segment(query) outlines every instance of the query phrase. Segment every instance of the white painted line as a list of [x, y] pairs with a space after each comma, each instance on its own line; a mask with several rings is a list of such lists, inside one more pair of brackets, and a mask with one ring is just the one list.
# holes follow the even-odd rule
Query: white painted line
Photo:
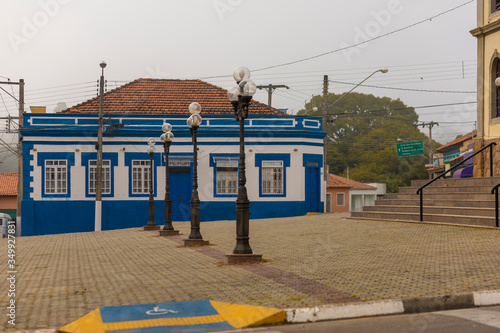
[[446, 311], [434, 312], [434, 314], [446, 315], [471, 321], [492, 327], [500, 328], [500, 312], [494, 311], [490, 311], [478, 309], [470, 309], [452, 310]]
[[329, 320], [353, 318], [372, 316], [404, 313], [404, 307], [402, 301], [382, 301], [334, 305], [327, 305], [319, 307], [296, 309], [291, 309], [285, 310], [286, 316], [286, 321], [292, 323], [314, 322], [324, 320]]
[[95, 201], [95, 230], [93, 231], [101, 231], [102, 223], [102, 201]]
[[477, 306], [481, 306], [496, 305], [500, 304], [500, 291], [485, 291], [483, 292], [477, 292], [473, 293], [474, 304]]

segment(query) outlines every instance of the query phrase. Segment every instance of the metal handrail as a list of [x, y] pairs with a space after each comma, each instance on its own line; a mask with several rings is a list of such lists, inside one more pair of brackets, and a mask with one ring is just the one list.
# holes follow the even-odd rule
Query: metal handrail
[[423, 189], [434, 182], [457, 168], [476, 155], [488, 148], [490, 148], [490, 177], [494, 176], [493, 175], [493, 151], [491, 147], [496, 145], [496, 142], [492, 142], [487, 145], [476, 152], [459, 163], [448, 170], [444, 171], [434, 178], [425, 184], [418, 188], [416, 193], [420, 195], [420, 221], [423, 221]]
[[500, 185], [500, 183], [497, 183], [491, 190], [491, 194], [495, 193], [495, 224], [498, 229], [499, 226], [499, 213], [498, 192], [498, 188]]

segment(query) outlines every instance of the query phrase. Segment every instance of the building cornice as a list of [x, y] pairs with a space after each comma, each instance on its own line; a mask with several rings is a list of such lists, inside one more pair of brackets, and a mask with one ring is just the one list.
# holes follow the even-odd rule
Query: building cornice
[[500, 30], [500, 20], [495, 20], [497, 21], [488, 24], [482, 27], [479, 27], [472, 30], [469, 32], [475, 37], [482, 37]]

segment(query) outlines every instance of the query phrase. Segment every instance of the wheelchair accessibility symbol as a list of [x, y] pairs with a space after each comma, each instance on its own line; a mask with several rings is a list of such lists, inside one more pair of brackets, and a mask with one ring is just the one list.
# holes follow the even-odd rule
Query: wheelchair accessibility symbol
[[146, 312], [146, 314], [151, 315], [162, 315], [170, 313], [177, 313], [180, 311], [169, 310], [165, 309], [161, 309], [158, 307], [154, 307], [153, 310], [150, 310]]

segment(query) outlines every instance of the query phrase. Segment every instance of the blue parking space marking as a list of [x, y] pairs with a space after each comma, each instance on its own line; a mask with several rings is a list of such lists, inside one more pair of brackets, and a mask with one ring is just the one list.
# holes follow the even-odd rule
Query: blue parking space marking
[[103, 323], [123, 322], [164, 318], [177, 318], [194, 317], [216, 315], [218, 314], [217, 310], [212, 306], [209, 300], [203, 300], [199, 301], [176, 302], [170, 303], [162, 303], [140, 304], [131, 306], [101, 307], [101, 317]]

